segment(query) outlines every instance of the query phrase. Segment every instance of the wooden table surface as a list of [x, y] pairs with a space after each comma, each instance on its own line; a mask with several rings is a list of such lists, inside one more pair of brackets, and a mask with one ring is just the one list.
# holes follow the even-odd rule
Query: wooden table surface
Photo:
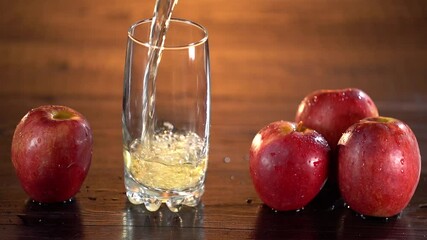
[[[427, 163], [423, 159], [422, 174], [417, 191], [410, 204], [399, 217], [387, 220], [365, 219], [339, 204], [333, 209], [311, 206], [300, 212], [275, 212], [264, 206], [254, 191], [248, 172], [248, 150], [253, 137], [262, 126], [277, 120], [293, 120], [297, 105], [305, 95], [314, 90], [350, 87], [360, 87], [374, 99], [382, 115], [398, 118], [408, 123], [418, 138], [422, 156], [427, 156], [427, 2], [423, 0], [364, 1], [314, 0], [214, 0], [180, 0], [173, 15], [193, 20], [207, 27], [210, 35], [212, 90], [212, 111], [211, 144], [205, 195], [198, 208], [185, 208], [178, 214], [169, 212], [166, 207], [154, 213], [129, 203], [124, 195], [121, 126], [121, 106], [124, 58], [127, 27], [137, 20], [151, 16], [154, 1], [84, 0], [67, 1], [41, 0], [26, 1], [22, 0], [10, 1], [0, 0], [0, 239], [82, 238], [87, 239], [261, 239], [287, 238], [308, 239], [349, 239], [356, 238], [415, 239], [427, 238]], [[28, 200], [19, 183], [10, 160], [11, 138], [16, 125], [29, 109], [45, 104], [67, 105], [79, 111], [89, 119], [94, 132], [94, 149], [91, 170], [74, 202], [66, 205], [40, 206]]]

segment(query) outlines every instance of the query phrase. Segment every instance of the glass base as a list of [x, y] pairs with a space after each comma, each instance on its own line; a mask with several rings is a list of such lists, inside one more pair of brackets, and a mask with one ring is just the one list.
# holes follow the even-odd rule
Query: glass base
[[186, 190], [178, 191], [171, 190], [169, 191], [147, 187], [141, 184], [136, 181], [125, 171], [125, 178], [126, 194], [130, 202], [137, 205], [144, 204], [147, 210], [152, 211], [157, 211], [164, 202], [167, 206], [172, 212], [178, 212], [183, 205], [191, 207], [194, 207], [198, 205], [204, 192], [204, 186], [202, 183], [200, 186]]

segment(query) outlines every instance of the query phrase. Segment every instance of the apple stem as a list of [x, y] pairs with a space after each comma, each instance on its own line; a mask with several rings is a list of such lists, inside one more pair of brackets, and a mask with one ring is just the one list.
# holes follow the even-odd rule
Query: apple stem
[[296, 129], [296, 131], [300, 132], [304, 132], [307, 128], [304, 126], [302, 121], [301, 121], [299, 122], [298, 123]]
[[69, 112], [65, 111], [58, 111], [53, 114], [53, 119], [58, 120], [64, 120], [69, 119], [73, 117], [73, 114]]

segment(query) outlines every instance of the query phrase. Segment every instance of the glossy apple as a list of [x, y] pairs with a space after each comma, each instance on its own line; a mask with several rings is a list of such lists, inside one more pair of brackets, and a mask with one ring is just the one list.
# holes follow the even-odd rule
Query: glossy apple
[[79, 190], [88, 172], [91, 163], [93, 139], [91, 129], [85, 117], [73, 109], [63, 106], [51, 105], [49, 106], [42, 106], [31, 110], [24, 116], [17, 126], [14, 133], [12, 141], [11, 154], [12, 162], [23, 189], [33, 200], [44, 203], [49, 203], [65, 201], [73, 197]]
[[378, 116], [378, 110], [374, 102], [366, 93], [359, 89], [353, 88], [345, 88], [347, 89], [327, 90], [320, 90], [312, 92], [303, 99], [298, 108], [295, 121], [298, 122], [302, 121], [304, 126], [315, 130], [324, 136], [332, 150], [334, 150], [342, 134], [349, 127], [353, 124], [364, 118]]
[[270, 207], [277, 210], [283, 211], [300, 209], [308, 204], [319, 192], [327, 179], [328, 171], [329, 153], [330, 149], [326, 141], [320, 134], [315, 131], [294, 123], [285, 121], [278, 121], [270, 124], [260, 130], [253, 140], [250, 150], [250, 174], [256, 191], [263, 202]]
[[421, 168], [421, 160], [419, 148], [416, 137], [408, 125], [397, 119], [382, 117], [367, 118], [353, 125], [344, 133], [339, 142], [338, 147], [338, 179], [340, 192], [345, 202], [355, 211], [364, 215], [378, 217], [390, 217], [399, 213], [406, 207], [413, 195], [419, 181]]
[[378, 110], [375, 104], [369, 96], [361, 90], [356, 88], [344, 88], [346, 89], [324, 90], [318, 90], [311, 93], [306, 96], [299, 105], [297, 111], [295, 121], [302, 122], [304, 126], [313, 129], [321, 134], [327, 141], [331, 149], [331, 154], [330, 167], [328, 181], [321, 195], [322, 201], [330, 202], [332, 203], [339, 198], [339, 192], [337, 180], [337, 171], [336, 148], [338, 141], [347, 128], [362, 119], [368, 117], [374, 117], [378, 116]]

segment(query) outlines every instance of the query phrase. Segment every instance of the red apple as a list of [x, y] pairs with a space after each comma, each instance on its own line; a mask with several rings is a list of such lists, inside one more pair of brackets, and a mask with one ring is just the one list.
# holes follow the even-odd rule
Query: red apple
[[88, 172], [91, 163], [93, 139], [91, 129], [85, 117], [73, 109], [63, 106], [51, 105], [53, 106], [42, 106], [31, 110], [24, 116], [17, 126], [14, 133], [12, 141], [11, 154], [12, 162], [23, 189], [33, 200], [44, 203], [49, 203], [65, 201], [73, 197], [79, 190]]
[[296, 115], [296, 122], [302, 121], [304, 126], [313, 129], [323, 135], [328, 142], [332, 150], [334, 150], [342, 134], [348, 127], [362, 119], [368, 117], [374, 117], [378, 116], [378, 109], [370, 97], [360, 89], [352, 88], [345, 88], [347, 89], [329, 90], [320, 90], [312, 92], [303, 99], [298, 108]]
[[304, 126], [315, 130], [325, 137], [331, 149], [331, 156], [328, 180], [324, 189], [325, 194], [322, 194], [322, 199], [333, 202], [339, 197], [339, 193], [337, 179], [337, 171], [336, 148], [339, 139], [348, 127], [362, 119], [368, 117], [374, 117], [378, 116], [378, 109], [370, 97], [360, 89], [352, 88], [344, 88], [346, 89], [326, 90], [318, 90], [309, 94], [303, 99], [298, 108], [296, 115], [296, 122], [302, 122]]
[[250, 173], [256, 191], [263, 202], [271, 208], [282, 211], [300, 209], [305, 206], [319, 193], [327, 178], [328, 171], [329, 153], [330, 149], [326, 141], [320, 134], [315, 131], [294, 123], [285, 121], [278, 121], [272, 123], [260, 130], [253, 140], [250, 150]]
[[407, 206], [415, 191], [420, 177], [421, 165], [421, 160], [419, 148], [416, 137], [408, 125], [397, 119], [382, 117], [367, 118], [351, 126], [343, 135], [339, 141], [338, 148], [338, 179], [340, 192], [345, 202], [355, 211], [363, 215], [379, 217], [390, 217], [399, 213]]

